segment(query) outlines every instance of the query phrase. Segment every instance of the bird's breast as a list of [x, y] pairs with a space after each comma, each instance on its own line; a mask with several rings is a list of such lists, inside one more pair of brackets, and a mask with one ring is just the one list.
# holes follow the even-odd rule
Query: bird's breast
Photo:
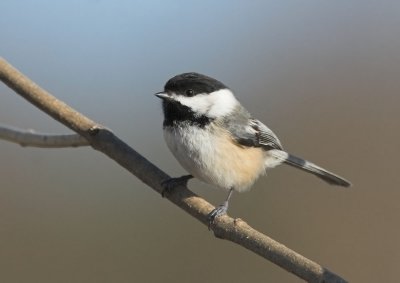
[[165, 127], [164, 132], [164, 137], [169, 148], [181, 165], [191, 174], [195, 177], [205, 182], [223, 189], [228, 190], [232, 188], [237, 191], [244, 191], [248, 190], [258, 177], [265, 173], [265, 152], [261, 148], [253, 147], [245, 147], [237, 145], [232, 139], [228, 133], [223, 131], [212, 124], [203, 128], [190, 126], [186, 127]]

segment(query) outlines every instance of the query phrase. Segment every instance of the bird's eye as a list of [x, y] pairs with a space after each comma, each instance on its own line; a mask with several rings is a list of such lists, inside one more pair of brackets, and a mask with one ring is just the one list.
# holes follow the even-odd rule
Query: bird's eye
[[192, 89], [188, 89], [187, 91], [186, 89], [186, 95], [190, 97], [194, 95], [194, 91]]

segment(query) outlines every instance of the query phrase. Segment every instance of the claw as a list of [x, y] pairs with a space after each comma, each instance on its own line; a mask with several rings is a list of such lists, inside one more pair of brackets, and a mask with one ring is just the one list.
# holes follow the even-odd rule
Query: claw
[[208, 214], [207, 218], [208, 222], [208, 228], [210, 231], [211, 227], [211, 226], [214, 222], [215, 218], [223, 215], [226, 214], [228, 209], [229, 201], [233, 192], [233, 189], [230, 189], [226, 200], [222, 204], [218, 206]]
[[161, 187], [162, 185], [163, 189], [161, 193], [162, 197], [165, 197], [165, 195], [171, 193], [174, 188], [181, 185], [186, 186], [188, 181], [189, 180], [194, 177], [191, 175], [186, 175], [176, 178], [170, 178], [165, 180], [161, 182]]
[[227, 213], [228, 207], [228, 202], [225, 201], [224, 203], [218, 206], [209, 213], [207, 217], [208, 223], [208, 229], [210, 230], [212, 224], [213, 224], [216, 217], [219, 217]]

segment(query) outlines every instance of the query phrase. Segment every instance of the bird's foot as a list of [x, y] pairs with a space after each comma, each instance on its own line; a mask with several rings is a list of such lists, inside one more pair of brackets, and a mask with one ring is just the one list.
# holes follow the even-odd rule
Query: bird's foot
[[209, 213], [207, 217], [208, 223], [208, 229], [210, 230], [212, 224], [213, 224], [216, 217], [219, 217], [227, 213], [228, 207], [228, 203], [226, 200], [224, 203], [218, 206]]
[[186, 186], [188, 181], [189, 180], [194, 177], [191, 175], [185, 175], [180, 177], [174, 178], [170, 178], [163, 181], [162, 181], [161, 185], [163, 188], [162, 192], [161, 193], [162, 197], [165, 197], [165, 195], [171, 193], [172, 190], [176, 187], [181, 185]]

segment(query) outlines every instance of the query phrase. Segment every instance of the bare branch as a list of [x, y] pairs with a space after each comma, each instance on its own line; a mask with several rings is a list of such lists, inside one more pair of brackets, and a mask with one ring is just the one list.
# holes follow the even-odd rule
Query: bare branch
[[11, 142], [16, 143], [24, 147], [56, 148], [73, 147], [88, 146], [89, 142], [84, 138], [77, 134], [70, 134], [58, 135], [50, 134], [38, 133], [33, 130], [24, 130], [2, 125], [0, 125], [0, 138]]
[[[16, 70], [4, 60], [0, 58], [0, 79], [23, 97], [52, 117], [78, 133], [88, 140], [91, 146], [95, 149], [102, 152], [118, 163], [160, 194], [162, 191], [161, 182], [170, 177], [130, 147], [106, 128], [92, 121], [49, 94]], [[216, 237], [234, 242], [267, 259], [290, 272], [309, 282], [346, 282], [345, 280], [316, 263], [306, 258], [254, 229], [241, 220], [232, 218], [226, 215], [216, 219], [215, 224], [211, 227]], [[185, 187], [181, 187], [165, 197], [207, 226], [207, 216], [214, 207], [209, 203], [192, 192]]]

